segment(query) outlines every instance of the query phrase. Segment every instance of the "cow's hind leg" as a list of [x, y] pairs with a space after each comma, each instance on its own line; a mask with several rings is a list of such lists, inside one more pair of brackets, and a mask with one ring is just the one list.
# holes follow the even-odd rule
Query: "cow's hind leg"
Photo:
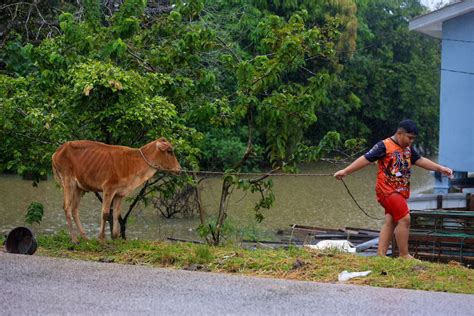
[[63, 206], [66, 218], [67, 225], [70, 236], [73, 243], [77, 243], [78, 242], [77, 237], [72, 225], [72, 207], [75, 201], [74, 200], [74, 194], [76, 189], [74, 184], [69, 182], [65, 182], [64, 185], [64, 202]]
[[83, 192], [82, 190], [77, 188], [74, 192], [73, 202], [72, 207], [72, 213], [75, 223], [78, 228], [80, 234], [83, 239], [88, 240], [87, 236], [81, 223], [79, 216], [79, 206], [81, 197]]
[[105, 240], [105, 229], [106, 223], [109, 217], [110, 212], [110, 208], [114, 194], [107, 192], [104, 191], [103, 197], [102, 210], [101, 223], [100, 228], [99, 239], [104, 240]]
[[112, 236], [115, 240], [119, 237], [120, 231], [120, 225], [119, 220], [121, 208], [121, 202], [123, 197], [121, 196], [116, 195], [113, 200], [113, 229]]

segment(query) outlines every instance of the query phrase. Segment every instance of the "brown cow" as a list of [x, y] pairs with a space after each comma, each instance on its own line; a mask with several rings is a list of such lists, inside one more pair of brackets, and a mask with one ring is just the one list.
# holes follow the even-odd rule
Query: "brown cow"
[[83, 192], [103, 192], [103, 198], [101, 224], [99, 238], [105, 240], [105, 224], [109, 216], [110, 205], [113, 205], [113, 229], [112, 236], [117, 239], [119, 235], [119, 222], [120, 208], [122, 199], [147, 180], [151, 178], [159, 169], [176, 173], [180, 171], [180, 166], [173, 152], [171, 144], [164, 138], [160, 138], [138, 149], [121, 146], [108, 145], [103, 143], [85, 140], [67, 142], [58, 148], [52, 157], [52, 166], [55, 179], [64, 188], [64, 208], [69, 232], [73, 242], [77, 242], [77, 238], [72, 226], [72, 216], [81, 235], [85, 239], [87, 239], [78, 214], [79, 203]]

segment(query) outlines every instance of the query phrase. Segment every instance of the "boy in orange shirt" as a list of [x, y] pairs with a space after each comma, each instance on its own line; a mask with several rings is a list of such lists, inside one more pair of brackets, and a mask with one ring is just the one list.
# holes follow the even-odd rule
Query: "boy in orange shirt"
[[418, 133], [418, 129], [415, 122], [411, 120], [403, 120], [398, 126], [396, 133], [392, 136], [384, 140], [379, 142], [368, 152], [357, 159], [347, 167], [336, 172], [333, 176], [340, 180], [345, 176], [359, 170], [373, 162], [378, 160], [378, 171], [376, 185], [376, 193], [378, 202], [385, 208], [385, 222], [381, 230], [379, 240], [377, 252], [379, 256], [385, 256], [391, 240], [391, 236], [395, 233], [395, 236], [401, 257], [409, 258], [413, 258], [408, 251], [408, 242], [410, 222], [410, 216], [408, 206], [406, 201], [409, 197], [410, 193], [410, 177], [411, 173], [410, 169], [412, 165], [416, 165], [425, 169], [439, 172], [447, 176], [451, 177], [453, 172], [451, 169], [440, 165], [426, 158], [420, 156], [412, 146], [413, 143]]

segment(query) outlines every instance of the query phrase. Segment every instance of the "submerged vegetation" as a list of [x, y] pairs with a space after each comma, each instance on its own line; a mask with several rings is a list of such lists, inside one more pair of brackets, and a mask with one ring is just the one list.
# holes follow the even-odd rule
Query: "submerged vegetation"
[[133, 240], [129, 241], [117, 240], [100, 244], [99, 240], [82, 241], [78, 244], [71, 243], [69, 236], [64, 232], [53, 235], [43, 235], [38, 237], [39, 249], [37, 255], [95, 261], [109, 263], [129, 264], [213, 272], [234, 273], [253, 276], [324, 282], [337, 282], [339, 273], [343, 271], [373, 271], [366, 277], [352, 279], [346, 283], [373, 286], [474, 294], [474, 270], [462, 266], [457, 263], [441, 264], [396, 258], [366, 257], [335, 252], [321, 252], [293, 247], [286, 249], [270, 249], [266, 248], [244, 249], [238, 245], [210, 246], [202, 244], [167, 242], [158, 242]]

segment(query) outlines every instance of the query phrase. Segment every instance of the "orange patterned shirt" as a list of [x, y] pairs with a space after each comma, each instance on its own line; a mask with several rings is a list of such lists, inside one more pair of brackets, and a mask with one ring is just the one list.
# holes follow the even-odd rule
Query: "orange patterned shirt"
[[371, 162], [378, 160], [378, 170], [376, 186], [376, 192], [378, 199], [395, 192], [399, 193], [408, 200], [410, 193], [410, 186], [411, 166], [421, 157], [413, 147], [403, 148], [390, 137], [379, 142], [368, 152], [363, 156]]

